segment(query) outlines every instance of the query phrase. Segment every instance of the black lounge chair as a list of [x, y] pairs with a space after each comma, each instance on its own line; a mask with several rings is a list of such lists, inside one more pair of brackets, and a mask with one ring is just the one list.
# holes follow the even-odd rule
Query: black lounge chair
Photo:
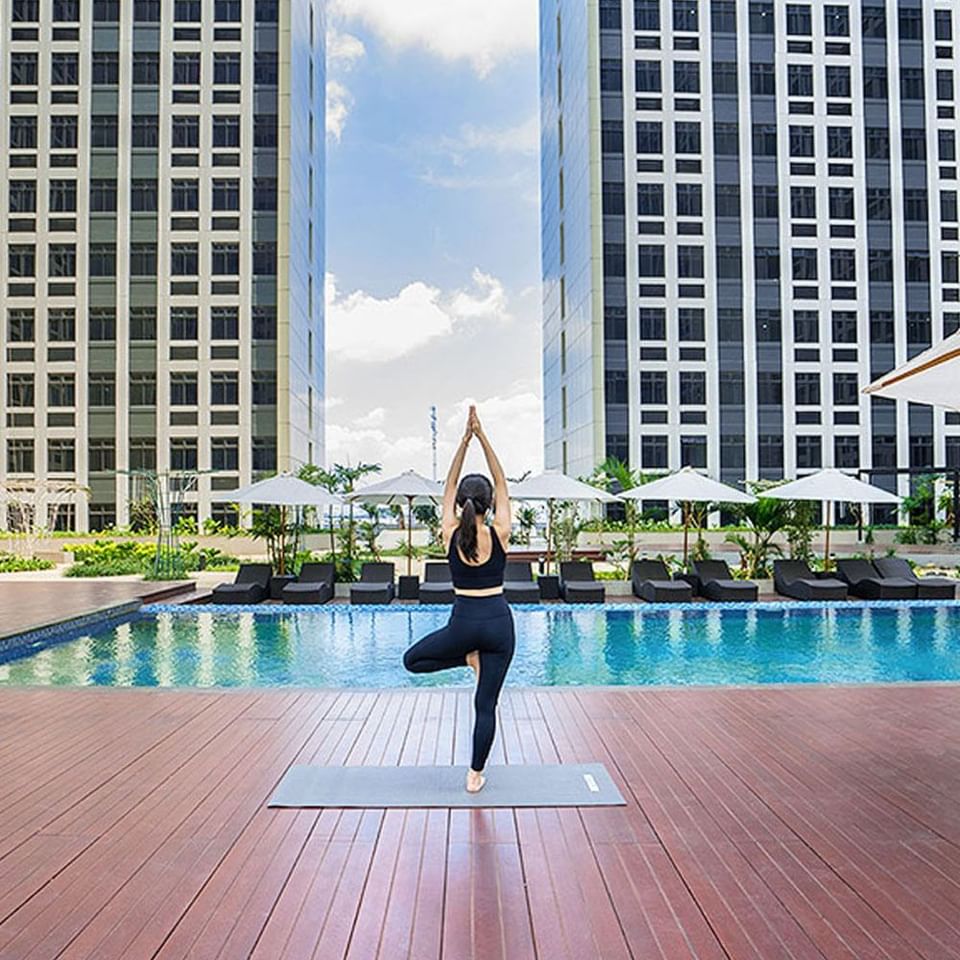
[[352, 604], [389, 604], [394, 598], [395, 593], [394, 582], [395, 567], [393, 563], [381, 562], [369, 562], [363, 564], [361, 572], [361, 580], [350, 587], [350, 600]]
[[917, 585], [917, 599], [954, 599], [956, 595], [957, 580], [951, 578], [931, 576], [918, 577], [906, 559], [895, 557], [885, 557], [874, 560], [874, 566], [882, 577], [888, 578], [892, 577], [911, 581]]
[[424, 580], [419, 587], [419, 602], [423, 604], [431, 603], [442, 604], [450, 604], [454, 602], [454, 589], [448, 561], [441, 562], [430, 562], [425, 565]]
[[714, 601], [739, 601], [748, 602], [757, 600], [759, 591], [758, 585], [750, 580], [734, 580], [726, 561], [707, 560], [693, 563], [694, 574], [699, 585], [697, 589], [701, 596]]
[[693, 587], [688, 581], [672, 579], [664, 562], [656, 559], [646, 559], [633, 562], [631, 570], [632, 590], [635, 596], [649, 602], [690, 602], [693, 598]]
[[509, 603], [539, 603], [541, 598], [538, 584], [533, 579], [531, 563], [518, 561], [508, 561], [506, 565], [504, 583], [504, 596]]
[[282, 599], [285, 604], [322, 604], [327, 602], [334, 596], [334, 582], [335, 572], [333, 563], [304, 563], [301, 568], [298, 580], [285, 586], [282, 592]]
[[836, 578], [818, 578], [806, 562], [794, 560], [776, 560], [773, 565], [775, 590], [779, 595], [802, 600], [846, 600], [848, 595], [847, 584]]
[[233, 583], [219, 585], [213, 591], [211, 602], [219, 604], [256, 604], [268, 598], [270, 593], [270, 582], [273, 574], [271, 564], [242, 564]]
[[582, 561], [560, 562], [560, 580], [559, 584], [561, 597], [568, 603], [603, 603], [605, 598], [605, 588], [603, 584], [595, 581], [592, 563]]
[[883, 577], [870, 561], [854, 559], [837, 560], [837, 575], [849, 585], [850, 592], [855, 596], [867, 599], [897, 600], [902, 599], [913, 599], [917, 597], [918, 587], [916, 581], [898, 577]]

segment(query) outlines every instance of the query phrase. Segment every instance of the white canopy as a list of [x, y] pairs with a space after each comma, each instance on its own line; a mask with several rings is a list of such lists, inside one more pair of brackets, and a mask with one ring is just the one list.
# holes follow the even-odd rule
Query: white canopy
[[339, 506], [343, 504], [342, 498], [327, 491], [323, 488], [308, 483], [290, 474], [283, 473], [234, 491], [222, 491], [214, 493], [210, 499], [219, 502], [288, 506], [305, 506], [324, 507]]
[[355, 491], [347, 495], [347, 500], [351, 501], [389, 503], [405, 500], [408, 504], [414, 503], [418, 505], [434, 503], [443, 497], [443, 486], [438, 482], [425, 477], [413, 470], [408, 470], [396, 476], [382, 480]]
[[960, 410], [960, 331], [920, 354], [898, 368], [878, 379], [864, 389], [864, 393], [876, 396], [922, 403], [954, 410]]
[[622, 492], [620, 496], [626, 499], [643, 500], [663, 500], [679, 502], [755, 503], [756, 498], [745, 492], [712, 479], [699, 473], [690, 467], [684, 467], [680, 471]]
[[548, 470], [540, 474], [530, 477], [511, 486], [509, 492], [511, 499], [518, 500], [563, 501], [598, 501], [606, 503], [619, 502], [620, 498], [601, 489], [575, 479], [555, 470]]
[[797, 480], [763, 491], [762, 496], [766, 498], [789, 500], [806, 500], [828, 502], [899, 504], [899, 496], [867, 483], [834, 468], [828, 468]]

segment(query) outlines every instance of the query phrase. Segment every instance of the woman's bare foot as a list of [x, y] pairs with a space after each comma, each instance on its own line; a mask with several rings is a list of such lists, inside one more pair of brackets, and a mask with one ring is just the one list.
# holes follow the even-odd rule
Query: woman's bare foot
[[479, 680], [480, 666], [479, 651], [472, 651], [466, 655], [466, 662], [474, 672], [477, 680]]
[[472, 793], [478, 793], [483, 787], [485, 783], [485, 778], [482, 772], [475, 771], [471, 768], [467, 773], [466, 788], [467, 792]]

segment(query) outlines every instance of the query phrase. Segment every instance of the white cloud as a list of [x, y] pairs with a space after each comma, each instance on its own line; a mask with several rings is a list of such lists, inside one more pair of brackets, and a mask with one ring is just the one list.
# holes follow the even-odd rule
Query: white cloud
[[536, 50], [538, 38], [537, 0], [406, 0], [334, 0], [333, 9], [335, 14], [364, 24], [397, 49], [421, 48], [448, 62], [468, 61], [480, 77], [488, 75], [497, 65], [519, 54], [529, 54]]
[[354, 103], [353, 97], [345, 85], [337, 81], [329, 80], [326, 87], [326, 131], [328, 136], [339, 142], [341, 139], [346, 122]]
[[387, 362], [409, 354], [431, 341], [452, 334], [456, 327], [468, 325], [472, 322], [509, 319], [506, 293], [500, 280], [474, 269], [471, 287], [446, 293], [422, 281], [411, 282], [393, 297], [380, 299], [360, 290], [343, 296], [337, 288], [335, 277], [328, 274], [326, 288], [326, 348], [328, 353], [342, 360], [376, 363]]
[[464, 152], [487, 151], [503, 154], [517, 153], [527, 156], [538, 155], [540, 143], [540, 120], [538, 115], [534, 114], [522, 123], [508, 127], [486, 127], [464, 124], [457, 137], [445, 139], [444, 145], [456, 157], [460, 157]]
[[341, 69], [349, 69], [365, 56], [366, 50], [362, 41], [356, 36], [340, 30], [338, 26], [331, 21], [326, 34], [326, 47], [327, 63]]
[[[477, 403], [479, 416], [508, 476], [518, 476], [528, 470], [539, 471], [542, 467], [542, 405], [540, 397], [527, 383], [517, 383], [513, 392], [481, 399], [466, 399], [454, 406], [454, 411], [441, 419], [438, 441], [438, 477], [442, 479], [459, 442], [470, 403]], [[326, 430], [327, 464], [373, 462], [383, 464], [383, 477], [413, 468], [428, 476], [432, 473], [432, 451], [429, 418], [425, 415], [419, 432], [410, 432], [410, 423], [403, 434], [387, 425], [375, 426], [369, 421], [379, 419], [381, 407], [349, 422], [341, 421], [328, 423]], [[489, 472], [479, 444], [473, 443], [464, 466], [464, 472]]]

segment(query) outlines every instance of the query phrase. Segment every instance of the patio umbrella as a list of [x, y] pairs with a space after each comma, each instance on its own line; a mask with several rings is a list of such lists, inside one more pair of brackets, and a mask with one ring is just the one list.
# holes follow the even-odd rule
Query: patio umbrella
[[412, 510], [414, 505], [435, 504], [443, 498], [443, 487], [439, 482], [425, 477], [412, 470], [408, 470], [397, 476], [377, 482], [347, 495], [348, 501], [356, 501], [388, 504], [406, 501], [408, 518], [407, 527], [408, 535], [407, 574], [410, 575], [412, 562]]
[[805, 477], [763, 491], [762, 497], [775, 499], [819, 501], [827, 504], [825, 530], [824, 564], [826, 569], [829, 564], [829, 545], [831, 522], [830, 509], [834, 502], [899, 504], [899, 496], [860, 480], [834, 468], [827, 468]]
[[[285, 574], [285, 554], [286, 512], [288, 507], [312, 506], [317, 507], [330, 507], [343, 505], [343, 499], [338, 496], [287, 473], [282, 473], [234, 491], [215, 492], [211, 497], [212, 501], [245, 504], [255, 504], [279, 506], [281, 514], [280, 555], [280, 575]], [[333, 534], [331, 526], [331, 542], [333, 542]]]
[[927, 404], [960, 411], [960, 331], [920, 354], [891, 372], [881, 377], [863, 389], [863, 393], [875, 396]]
[[620, 497], [554, 470], [548, 470], [540, 474], [530, 477], [513, 485], [509, 491], [510, 498], [516, 500], [543, 501], [547, 503], [548, 511], [547, 540], [547, 560], [548, 570], [551, 556], [552, 538], [552, 521], [555, 502], [572, 501], [598, 501], [604, 503], [620, 502]]
[[735, 503], [746, 504], [756, 502], [756, 498], [745, 492], [712, 479], [689, 467], [684, 467], [680, 471], [627, 490], [620, 495], [625, 499], [646, 500], [664, 500], [681, 503], [684, 523], [684, 567], [687, 563], [690, 516], [689, 503]]

